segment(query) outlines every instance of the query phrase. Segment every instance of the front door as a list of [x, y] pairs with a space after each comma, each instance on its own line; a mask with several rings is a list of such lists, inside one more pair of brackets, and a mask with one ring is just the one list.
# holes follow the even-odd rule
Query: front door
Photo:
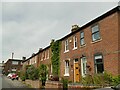
[[75, 59], [74, 64], [74, 82], [80, 82], [80, 71], [78, 70], [80, 70], [78, 62], [78, 59]]

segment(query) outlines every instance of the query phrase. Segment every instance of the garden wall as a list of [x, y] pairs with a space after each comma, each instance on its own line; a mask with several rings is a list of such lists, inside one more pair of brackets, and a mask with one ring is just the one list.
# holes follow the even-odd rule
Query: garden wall
[[46, 81], [45, 89], [46, 88], [62, 88], [62, 83], [61, 83], [57, 81]]

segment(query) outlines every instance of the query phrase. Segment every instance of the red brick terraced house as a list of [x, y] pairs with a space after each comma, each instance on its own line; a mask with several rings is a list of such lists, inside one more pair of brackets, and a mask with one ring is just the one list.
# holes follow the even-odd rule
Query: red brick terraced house
[[32, 56], [27, 59], [23, 61], [23, 68], [21, 69], [26, 70], [26, 66], [28, 65], [32, 65], [36, 67], [37, 68], [41, 65], [39, 64], [43, 64], [47, 65], [47, 68], [49, 72], [48, 71], [48, 76], [50, 76], [52, 72], [51, 69], [52, 71], [51, 66], [52, 68], [51, 63], [51, 50], [50, 46], [47, 47], [43, 49], [41, 47], [38, 52], [33, 54], [32, 55]]
[[22, 67], [22, 60], [16, 59], [8, 59], [4, 65], [4, 71], [6, 74], [12, 72], [16, 72], [16, 73], [20, 72], [20, 71]]
[[118, 6], [104, 14], [97, 18], [91, 21], [85, 25], [81, 27], [78, 27], [78, 25], [73, 25], [72, 28], [71, 33], [60, 39], [61, 43], [60, 63], [60, 77], [65, 77], [69, 79], [70, 81], [75, 82], [80, 82], [82, 76], [83, 78], [87, 73], [92, 74], [98, 73], [102, 73], [105, 71], [114, 75], [120, 75], [120, 6]]
[[[71, 33], [60, 39], [58, 40], [61, 41], [60, 60], [60, 78], [64, 77], [69, 79], [69, 81], [76, 82], [80, 82], [80, 81], [83, 76], [84, 78], [86, 74], [90, 74], [92, 75], [96, 73], [104, 73], [104, 71], [105, 71], [114, 75], [120, 75], [120, 34], [120, 6], [118, 6], [116, 7], [102, 15], [95, 19], [89, 22], [83, 26], [79, 27], [78, 25], [73, 25], [72, 28]], [[39, 67], [41, 63], [47, 65], [49, 73], [48, 74], [49, 77], [52, 73], [51, 54], [52, 54], [51, 50], [51, 46], [49, 46], [47, 47], [38, 51], [38, 52], [27, 59], [23, 61], [23, 69], [25, 69], [25, 66], [28, 65], [34, 65], [35, 67]]]

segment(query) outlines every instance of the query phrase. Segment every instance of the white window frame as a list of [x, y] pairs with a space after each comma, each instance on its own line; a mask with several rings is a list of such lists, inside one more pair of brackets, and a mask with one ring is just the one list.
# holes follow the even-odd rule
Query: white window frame
[[40, 54], [42, 54], [41, 57], [41, 61], [43, 61], [43, 52]]
[[49, 59], [49, 49], [48, 52], [47, 59]]
[[64, 76], [69, 76], [69, 60], [65, 60], [65, 72]]
[[[92, 26], [92, 40], [93, 42], [101, 39], [100, 33], [99, 26], [97, 23], [96, 25]], [[100, 37], [96, 39], [94, 36], [96, 34], [100, 35], [98, 36]], [[96, 28], [96, 29], [95, 30], [95, 28]]]
[[[86, 66], [87, 66], [87, 61], [85, 55], [84, 57], [81, 57], [81, 74], [82, 74], [82, 77], [85, 77], [87, 73], [87, 67]], [[83, 63], [84, 63], [85, 67], [83, 67]], [[84, 72], [86, 72], [84, 73]], [[85, 70], [85, 71], [84, 71]]]
[[[80, 45], [82, 45], [80, 46], [85, 45], [85, 40], [84, 35], [84, 31], [83, 31], [81, 33], [80, 31]], [[82, 39], [83, 41], [83, 43], [81, 43]], [[83, 37], [82, 35], [83, 32]]]
[[73, 42], [74, 46], [73, 50], [77, 49], [77, 37], [75, 35], [73, 38]]
[[45, 56], [44, 60], [48, 59], [46, 57], [46, 54], [47, 56], [46, 51], [44, 51], [44, 56], [45, 54], [44, 58]]
[[68, 39], [66, 40], [65, 41], [65, 52], [69, 52], [69, 43]]

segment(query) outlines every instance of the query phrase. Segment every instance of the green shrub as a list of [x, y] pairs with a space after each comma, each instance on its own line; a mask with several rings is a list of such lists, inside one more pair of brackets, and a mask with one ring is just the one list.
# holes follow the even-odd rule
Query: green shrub
[[63, 88], [63, 90], [67, 90], [68, 88], [68, 79], [62, 78]]
[[39, 79], [42, 83], [42, 86], [45, 86], [46, 78], [47, 80], [47, 75], [48, 71], [47, 70], [47, 66], [43, 64], [41, 64], [39, 68]]
[[32, 65], [31, 66], [30, 65], [26, 71], [26, 75], [28, 78], [29, 79], [34, 80], [38, 79], [39, 75], [39, 70]]
[[25, 82], [26, 78], [25, 72], [21, 71], [20, 73], [20, 77], [23, 82], [24, 80]]
[[21, 80], [24, 81], [26, 80], [26, 77], [25, 76], [21, 76]]
[[112, 84], [115, 86], [119, 84], [120, 84], [120, 75], [113, 77], [112, 80]]
[[112, 75], [105, 72], [106, 73], [101, 74], [87, 75], [87, 76], [82, 78], [82, 84], [87, 85], [94, 85], [103, 86], [103, 87], [107, 85], [115, 85], [120, 84], [120, 74], [119, 76], [115, 76], [113, 77]]

